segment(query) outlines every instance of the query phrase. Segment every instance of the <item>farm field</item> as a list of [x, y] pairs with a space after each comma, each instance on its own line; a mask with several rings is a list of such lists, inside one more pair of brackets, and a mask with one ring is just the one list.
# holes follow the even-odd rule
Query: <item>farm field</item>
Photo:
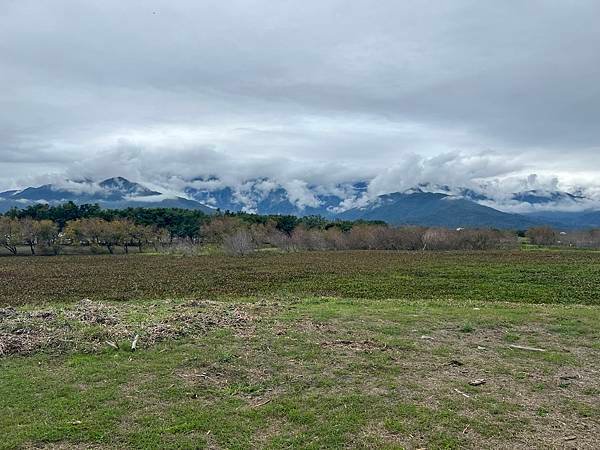
[[[265, 253], [244, 257], [207, 256], [191, 257], [140, 254], [104, 256], [0, 257], [0, 448], [562, 448], [600, 448], [600, 252], [576, 251], [452, 252], [356, 252]], [[137, 350], [130, 348], [137, 334]]]

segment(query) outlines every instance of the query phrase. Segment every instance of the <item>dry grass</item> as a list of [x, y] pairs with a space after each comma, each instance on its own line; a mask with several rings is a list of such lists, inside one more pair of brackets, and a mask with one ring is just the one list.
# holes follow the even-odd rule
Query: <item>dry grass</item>
[[12, 307], [0, 309], [0, 356], [15, 355], [24, 355], [42, 351], [57, 353], [70, 351], [91, 352], [114, 348], [131, 349], [131, 343], [135, 336], [139, 335], [139, 346], [147, 347], [166, 340], [202, 335], [211, 330], [221, 328], [234, 329], [238, 333], [250, 333], [254, 317], [247, 312], [242, 305], [228, 304], [211, 301], [176, 301], [146, 302], [142, 304], [105, 303], [84, 299], [79, 302], [58, 308], [49, 307], [44, 309], [16, 309]]

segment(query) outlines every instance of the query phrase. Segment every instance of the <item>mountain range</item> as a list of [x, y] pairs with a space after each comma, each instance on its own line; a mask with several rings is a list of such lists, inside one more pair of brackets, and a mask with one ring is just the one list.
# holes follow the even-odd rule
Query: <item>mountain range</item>
[[[506, 229], [525, 229], [537, 225], [546, 224], [563, 229], [600, 227], [600, 209], [592, 208], [593, 202], [580, 192], [543, 191], [535, 190], [514, 193], [503, 197], [502, 203], [479, 190], [422, 184], [410, 190], [368, 197], [368, 182], [358, 182], [326, 190], [318, 186], [296, 185], [284, 186], [264, 178], [249, 181], [236, 187], [224, 185], [217, 179], [195, 179], [183, 188], [180, 195], [166, 194], [118, 176], [99, 182], [80, 180], [0, 192], [0, 213], [14, 207], [21, 208], [38, 203], [59, 204], [72, 201], [78, 204], [97, 203], [105, 208], [150, 207], [168, 207], [200, 210], [208, 214], [224, 211], [247, 211], [262, 214], [299, 215], [320, 215], [331, 219], [354, 220], [383, 220], [393, 225], [417, 225], [453, 227], [492, 227]], [[527, 211], [520, 214], [496, 209], [495, 204], [510, 204], [513, 209]]]
[[78, 204], [91, 203], [96, 203], [105, 208], [118, 209], [130, 207], [155, 207], [195, 209], [211, 214], [213, 209], [193, 200], [177, 196], [167, 196], [157, 191], [152, 190], [138, 183], [133, 182], [121, 177], [107, 179], [99, 183], [94, 183], [89, 180], [67, 182], [63, 185], [48, 184], [37, 187], [29, 187], [22, 190], [13, 190], [0, 192], [0, 213], [14, 207], [21, 208], [38, 203], [59, 204], [71, 201]]

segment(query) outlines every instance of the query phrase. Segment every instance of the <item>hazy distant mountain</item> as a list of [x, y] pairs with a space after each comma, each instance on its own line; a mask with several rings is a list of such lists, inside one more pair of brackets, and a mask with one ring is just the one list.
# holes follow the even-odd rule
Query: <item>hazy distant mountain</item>
[[[541, 224], [547, 224], [560, 228], [579, 228], [600, 227], [600, 212], [590, 207], [594, 203], [580, 193], [532, 190], [514, 193], [497, 200], [484, 189], [454, 187], [424, 183], [407, 191], [387, 194], [368, 199], [368, 182], [340, 185], [327, 189], [317, 186], [287, 184], [289, 191], [280, 184], [265, 178], [249, 180], [239, 185], [229, 187], [216, 178], [192, 180], [181, 196], [167, 195], [121, 177], [115, 177], [96, 183], [90, 180], [68, 181], [0, 193], [0, 212], [37, 203], [57, 204], [72, 201], [76, 203], [97, 203], [106, 208], [147, 207], [172, 207], [202, 210], [207, 213], [222, 211], [246, 211], [264, 214], [295, 215], [299, 216], [318, 215], [328, 218], [382, 220], [394, 225], [412, 224], [429, 226], [464, 227], [486, 227], [522, 229]], [[345, 206], [362, 203], [361, 208]], [[515, 210], [528, 212], [516, 214], [510, 212]], [[564, 212], [565, 208], [580, 212]]]
[[539, 222], [520, 215], [505, 213], [460, 197], [450, 196], [445, 194], [418, 191], [409, 193], [398, 193], [382, 195], [364, 207], [351, 209], [340, 214], [340, 218], [351, 220], [361, 219], [370, 220], [382, 220], [394, 225], [411, 225], [440, 226], [456, 228], [461, 227], [490, 227], [506, 229], [524, 229], [535, 225]]
[[600, 211], [592, 210], [585, 210], [587, 211], [575, 212], [549, 211], [526, 214], [525, 216], [533, 220], [552, 226], [560, 228], [600, 228]]
[[362, 193], [366, 188], [366, 183], [361, 182], [339, 187], [339, 190], [345, 192], [346, 196], [320, 193], [318, 187], [309, 187], [312, 204], [305, 204], [294, 199], [286, 189], [266, 179], [258, 179], [256, 180], [249, 180], [242, 185], [235, 188], [229, 186], [213, 189], [190, 187], [185, 188], [185, 194], [197, 201], [224, 211], [249, 211], [264, 214], [294, 215], [299, 216], [318, 215], [331, 218], [335, 217], [336, 211], [340, 205], [348, 196], [354, 197]]
[[512, 199], [519, 202], [523, 202], [535, 205], [553, 203], [567, 203], [565, 202], [576, 203], [585, 200], [584, 196], [580, 194], [574, 194], [558, 191], [553, 191], [547, 192], [535, 190], [529, 190], [531, 191], [522, 192], [513, 194]]
[[25, 189], [16, 191], [7, 191], [0, 194], [0, 213], [14, 207], [22, 208], [37, 203], [59, 204], [72, 201], [78, 204], [91, 203], [97, 203], [106, 208], [122, 209], [129, 207], [170, 207], [201, 210], [211, 214], [214, 210], [196, 201], [176, 196], [167, 196], [149, 189], [144, 186], [121, 177], [107, 179], [99, 183], [94, 183], [88, 180], [67, 182], [62, 186], [48, 184], [37, 187], [29, 187]]
[[106, 202], [117, 201], [124, 201], [130, 197], [146, 197], [154, 195], [160, 195], [160, 193], [151, 190], [137, 183], [133, 183], [121, 177], [115, 177], [103, 181], [97, 184], [89, 181], [80, 181], [68, 182], [63, 186], [48, 184], [37, 187], [29, 187], [20, 191], [8, 191], [12, 194], [7, 197], [13, 200], [21, 200], [35, 202], [45, 202], [49, 203], [69, 201], [86, 202], [91, 202], [102, 201]]
[[267, 193], [252, 191], [246, 191], [240, 195], [230, 188], [226, 187], [212, 192], [201, 191], [193, 188], [187, 188], [185, 193], [192, 198], [198, 201], [218, 208], [222, 211], [246, 211], [257, 212], [261, 214], [271, 214], [305, 216], [310, 215], [320, 215], [326, 217], [332, 217], [334, 214], [330, 209], [339, 205], [343, 199], [334, 195], [328, 196], [316, 196], [320, 203], [318, 207], [308, 206], [299, 206], [291, 201], [286, 190], [280, 187], [273, 190]]
[[588, 200], [581, 192], [572, 193], [557, 191], [531, 190], [511, 193], [507, 196], [502, 194], [501, 199], [497, 199], [482, 186], [479, 190], [464, 187], [452, 188], [448, 186], [442, 186], [425, 183], [419, 185], [419, 189], [428, 192], [438, 192], [450, 195], [463, 197], [466, 199], [478, 202], [489, 202], [509, 200], [517, 204], [526, 204], [534, 206], [542, 206], [555, 207], [580, 204]]

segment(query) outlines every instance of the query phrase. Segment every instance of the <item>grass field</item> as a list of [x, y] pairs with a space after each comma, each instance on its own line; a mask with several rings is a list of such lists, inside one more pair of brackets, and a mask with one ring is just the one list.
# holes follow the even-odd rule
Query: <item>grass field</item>
[[87, 297], [102, 300], [119, 300], [227, 296], [233, 297], [289, 294], [301, 296], [326, 296], [371, 299], [440, 299], [600, 305], [600, 252], [572, 251], [459, 252], [411, 252], [356, 251], [352, 252], [324, 252], [259, 254], [243, 258], [214, 255], [203, 257], [187, 257], [160, 255], [104, 255], [44, 257], [0, 257], [2, 281], [0, 288], [0, 305], [36, 304], [60, 301], [76, 301]]
[[[548, 448], [600, 448], [600, 253], [580, 251], [518, 251], [475, 253], [320, 252], [296, 254], [263, 254], [250, 257], [179, 257], [159, 255], [31, 257], [0, 257], [0, 448]], [[131, 352], [131, 340], [139, 334], [138, 349]]]

